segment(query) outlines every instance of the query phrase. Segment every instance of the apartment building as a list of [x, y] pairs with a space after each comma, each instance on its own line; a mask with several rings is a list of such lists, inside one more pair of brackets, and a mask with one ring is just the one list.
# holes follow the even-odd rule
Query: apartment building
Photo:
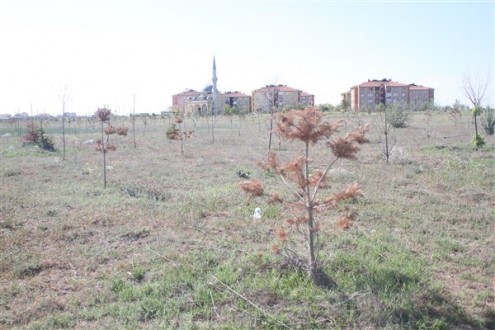
[[[202, 115], [211, 114], [213, 107], [214, 94], [209, 90], [200, 91], [188, 90], [187, 91], [173, 95], [172, 98], [173, 103], [172, 108], [175, 111], [179, 111], [187, 115]], [[221, 114], [225, 105], [239, 110], [250, 111], [251, 107], [251, 97], [243, 93], [237, 91], [233, 92], [230, 91], [225, 93], [220, 93], [217, 97], [218, 110], [216, 114]]]
[[304, 92], [302, 92], [300, 98], [300, 104], [302, 104], [305, 106], [314, 106], [314, 96], [315, 95]]
[[221, 94], [222, 102], [222, 104], [226, 105], [232, 108], [242, 111], [247, 112], [251, 110], [251, 98], [250, 96], [240, 92], [236, 91], [233, 92], [229, 91]]
[[361, 110], [374, 111], [379, 104], [398, 104], [418, 106], [422, 104], [434, 102], [434, 89], [429, 87], [419, 86], [412, 84], [406, 84], [386, 79], [378, 80], [374, 79], [355, 86], [351, 87], [349, 91], [342, 94], [343, 100], [347, 102], [351, 108], [355, 111]]
[[411, 84], [409, 86], [409, 103], [414, 106], [416, 107], [429, 103], [433, 103], [434, 99], [434, 90], [435, 89], [419, 85]]
[[177, 94], [172, 95], [172, 109], [184, 112], [187, 103], [193, 98], [197, 97], [197, 96], [201, 93], [192, 89], [189, 89], [185, 91]]
[[285, 85], [267, 85], [267, 86], [257, 89], [252, 92], [252, 111], [261, 112], [270, 112], [271, 107], [275, 106], [281, 109], [288, 107], [295, 107], [299, 105], [308, 106], [314, 106], [314, 95], [302, 91]]
[[283, 85], [268, 85], [252, 92], [252, 96], [247, 95], [237, 91], [232, 92], [220, 93], [217, 88], [216, 61], [213, 57], [212, 78], [212, 84], [200, 92], [190, 89], [180, 93], [172, 95], [172, 110], [181, 112], [188, 115], [222, 114], [225, 105], [241, 110], [252, 111], [270, 112], [271, 107], [276, 106], [281, 109], [286, 107], [309, 106], [314, 106], [314, 95]]

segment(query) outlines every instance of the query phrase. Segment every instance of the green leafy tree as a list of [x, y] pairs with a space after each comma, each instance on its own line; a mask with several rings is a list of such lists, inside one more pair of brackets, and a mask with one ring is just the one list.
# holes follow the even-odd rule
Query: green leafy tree
[[466, 97], [469, 99], [473, 106], [471, 111], [473, 118], [475, 130], [475, 135], [472, 140], [472, 144], [473, 143], [477, 149], [482, 147], [485, 143], [484, 139], [479, 135], [478, 128], [478, 116], [480, 116], [482, 107], [481, 106], [483, 100], [485, 95], [488, 84], [488, 74], [485, 79], [481, 79], [479, 75], [475, 78], [471, 78], [471, 76], [465, 75], [463, 83], [463, 87]]
[[481, 124], [485, 131], [487, 135], [494, 135], [495, 131], [495, 109], [493, 108], [488, 107], [484, 109], [483, 110], [481, 116]]

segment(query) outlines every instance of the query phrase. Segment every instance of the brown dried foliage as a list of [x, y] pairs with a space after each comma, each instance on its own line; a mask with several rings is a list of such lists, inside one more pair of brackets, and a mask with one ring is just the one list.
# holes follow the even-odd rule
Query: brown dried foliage
[[275, 193], [270, 194], [270, 199], [269, 197], [268, 203], [273, 204], [279, 203], [283, 203], [283, 200], [279, 194], [275, 192]]
[[275, 152], [270, 151], [268, 155], [267, 160], [266, 162], [262, 161], [258, 161], [257, 164], [261, 169], [266, 170], [272, 170], [278, 173], [279, 173], [279, 165], [278, 156]]
[[190, 138], [194, 132], [193, 130], [191, 130], [183, 132], [184, 139], [185, 138]]
[[343, 200], [355, 198], [361, 195], [361, 187], [359, 184], [355, 183], [354, 184], [349, 186], [344, 190], [336, 193], [324, 200], [324, 204], [328, 207], [332, 208], [336, 206], [338, 202]]
[[297, 224], [307, 223], [309, 220], [308, 216], [298, 216], [300, 217], [295, 217], [287, 220], [287, 223], [291, 225], [299, 225]]
[[23, 138], [26, 142], [31, 143], [38, 143], [40, 136], [39, 128], [35, 124], [31, 122], [26, 125], [27, 131], [26, 135], [23, 136]]
[[168, 130], [166, 134], [168, 139], [175, 140], [179, 140], [180, 138], [180, 133], [178, 129], [176, 130]]
[[[292, 110], [287, 113], [277, 114], [275, 125], [275, 130], [282, 139], [291, 140], [298, 140], [304, 142], [306, 147], [306, 153], [297, 157], [292, 161], [285, 164], [281, 164], [276, 153], [270, 152], [266, 162], [257, 162], [263, 170], [272, 170], [282, 176], [284, 182], [292, 188], [295, 200], [284, 202], [278, 193], [271, 193], [269, 203], [283, 203], [287, 210], [293, 216], [286, 221], [289, 226], [309, 226], [309, 233], [307, 239], [320, 231], [321, 222], [316, 218], [316, 214], [337, 206], [340, 201], [354, 198], [361, 195], [361, 188], [357, 183], [349, 186], [345, 189], [333, 194], [322, 201], [316, 197], [318, 190], [330, 186], [327, 179], [327, 172], [334, 163], [329, 164], [326, 170], [316, 169], [309, 174], [307, 167], [310, 163], [309, 154], [309, 146], [338, 132], [339, 127], [343, 125], [343, 120], [332, 123], [323, 121], [323, 113], [313, 108], [307, 108], [303, 110]], [[360, 126], [353, 130], [343, 137], [336, 138], [326, 144], [332, 151], [336, 158], [356, 159], [356, 153], [360, 150], [359, 145], [370, 141], [364, 136], [369, 130], [368, 126]], [[251, 180], [241, 183], [241, 188], [248, 194], [250, 199], [254, 196], [263, 196], [263, 190], [260, 181]], [[276, 232], [280, 245], [272, 245], [272, 251], [279, 255], [288, 241], [288, 232], [282, 229]], [[338, 226], [343, 229], [348, 229], [352, 224], [353, 216], [348, 213], [338, 221]], [[287, 181], [294, 183], [298, 186], [293, 188]], [[312, 251], [316, 247], [312, 246], [308, 249]], [[299, 227], [296, 232], [303, 233]], [[312, 258], [310, 253], [308, 260]]]
[[127, 136], [128, 132], [128, 128], [126, 127], [121, 127], [117, 129], [117, 134], [123, 136]]
[[308, 181], [309, 185], [315, 187], [319, 185], [320, 188], [328, 188], [329, 186], [326, 179], [326, 174], [324, 177], [324, 173], [321, 169], [316, 169], [310, 175]]
[[102, 151], [103, 149], [103, 143], [101, 139], [97, 139], [99, 140], [96, 140], [96, 145], [95, 147], [96, 151]]
[[279, 173], [285, 177], [295, 182], [297, 182], [298, 186], [302, 189], [306, 189], [307, 181], [305, 175], [304, 176], [305, 160], [306, 160], [304, 156], [298, 156], [292, 162], [288, 162], [285, 166], [279, 167]]
[[276, 131], [281, 138], [289, 140], [300, 140], [306, 143], [314, 144], [322, 138], [325, 137], [327, 138], [334, 134], [343, 123], [340, 121], [333, 123], [327, 122], [323, 122], [323, 113], [315, 108], [309, 107], [303, 110], [292, 110], [287, 113], [282, 113], [278, 114], [276, 125]]
[[281, 229], [277, 232], [277, 236], [280, 241], [281, 242], [283, 243], [287, 241], [288, 239], [288, 234], [282, 229]]
[[346, 216], [345, 216], [338, 220], [338, 224], [337, 222], [339, 228], [345, 230], [349, 229], [352, 225], [352, 219]]
[[365, 143], [369, 141], [364, 135], [369, 131], [369, 127], [367, 126], [360, 126], [355, 129], [343, 137], [337, 138], [330, 142], [327, 142], [327, 146], [330, 147], [333, 153], [336, 157], [350, 159], [356, 159], [356, 153], [361, 149], [357, 144], [361, 144]]
[[105, 134], [109, 135], [117, 133], [117, 129], [113, 126], [112, 125], [108, 125], [104, 130]]
[[254, 197], [258, 197], [263, 195], [264, 193], [264, 189], [262, 184], [259, 180], [253, 179], [251, 180], [247, 180], [240, 183], [240, 186], [243, 191], [248, 194], [248, 200], [250, 200]]
[[111, 150], [114, 151], [116, 150], [116, 146], [113, 144], [109, 143], [108, 142], [106, 146], [107, 150]]
[[96, 141], [96, 145], [95, 147], [96, 151], [103, 151], [107, 152], [110, 150], [115, 151], [117, 147], [114, 144], [110, 143], [104, 143], [101, 139], [97, 139]]
[[111, 110], [106, 108], [97, 108], [99, 109], [95, 112], [95, 116], [101, 121], [104, 122], [108, 122], [110, 119], [111, 114]]

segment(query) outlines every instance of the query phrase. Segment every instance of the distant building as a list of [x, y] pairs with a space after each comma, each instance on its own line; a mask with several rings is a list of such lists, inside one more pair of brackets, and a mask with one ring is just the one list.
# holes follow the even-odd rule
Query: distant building
[[172, 96], [172, 106], [174, 110], [181, 111], [185, 111], [186, 103], [189, 101], [191, 97], [195, 97], [199, 92], [196, 91], [192, 89], [189, 89], [185, 91], [184, 92], [173, 95]]
[[29, 118], [29, 114], [27, 112], [23, 112], [21, 113], [16, 113], [14, 116], [14, 118], [19, 119], [24, 119]]
[[245, 109], [252, 112], [254, 111], [269, 112], [272, 106], [276, 106], [281, 109], [288, 107], [298, 108], [297, 107], [315, 106], [314, 95], [283, 85], [270, 85], [253, 91], [251, 96], [245, 94], [237, 91], [222, 93], [218, 91], [217, 87], [216, 62], [213, 57], [212, 84], [201, 91], [190, 89], [178, 94], [172, 95], [172, 111], [179, 111], [185, 114], [191, 115], [220, 114], [223, 112], [224, 106], [229, 106], [240, 110]]
[[304, 92], [302, 92], [300, 98], [300, 103], [306, 106], [311, 106], [311, 107], [315, 105], [314, 100], [314, 96], [315, 95]]
[[41, 120], [50, 120], [54, 118], [51, 114], [45, 113], [40, 113], [42, 114], [38, 114], [33, 117], [33, 118]]
[[412, 84], [406, 84], [386, 79], [378, 80], [374, 79], [355, 86], [351, 87], [349, 91], [341, 94], [343, 99], [354, 111], [363, 110], [375, 111], [379, 104], [398, 104], [409, 105], [417, 107], [421, 105], [434, 103], [434, 89], [429, 87], [419, 86]]
[[183, 113], [187, 115], [204, 115], [208, 114], [213, 113], [213, 94], [208, 92], [196, 92], [195, 94], [187, 97], [184, 108], [182, 110]]
[[428, 103], [434, 103], [434, 90], [435, 89], [419, 85], [411, 84], [409, 86], [409, 103], [417, 107]]
[[64, 114], [65, 118], [71, 119], [75, 119], [77, 117], [77, 113], [73, 112], [65, 112]]
[[238, 110], [246, 112], [250, 111], [251, 107], [251, 98], [250, 96], [243, 93], [237, 91], [233, 92], [230, 92], [230, 91], [225, 93], [221, 94], [222, 102], [225, 105]]
[[191, 115], [222, 114], [225, 105], [241, 110], [244, 109], [248, 112], [251, 107], [251, 97], [238, 91], [233, 92], [219, 93], [217, 86], [216, 63], [215, 58], [213, 58], [212, 79], [212, 85], [207, 86], [203, 91], [198, 91], [190, 89], [178, 94], [172, 95], [172, 107], [173, 111], [179, 111], [185, 114]]
[[267, 85], [267, 86], [257, 89], [252, 92], [252, 112], [269, 112], [272, 106], [278, 107], [280, 109], [287, 107], [297, 107], [298, 105], [309, 106], [314, 106], [314, 95], [302, 92], [303, 91], [284, 85]]

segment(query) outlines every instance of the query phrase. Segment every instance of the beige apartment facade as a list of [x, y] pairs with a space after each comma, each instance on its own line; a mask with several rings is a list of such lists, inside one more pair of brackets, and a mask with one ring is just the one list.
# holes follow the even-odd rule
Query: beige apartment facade
[[[194, 116], [211, 114], [213, 107], [213, 93], [204, 91], [200, 92], [192, 90], [189, 90], [172, 96], [173, 102], [172, 110], [183, 113], [185, 115], [192, 115]], [[251, 108], [251, 97], [243, 93], [237, 91], [235, 92], [231, 92], [221, 93], [217, 96], [219, 108], [217, 115], [223, 113], [223, 108], [225, 105], [240, 111], [249, 112]]]
[[245, 94], [238, 91], [229, 91], [221, 94], [222, 102], [223, 106], [227, 106], [242, 112], [249, 112], [251, 109], [251, 97]]
[[314, 95], [302, 91], [285, 85], [267, 85], [267, 86], [257, 89], [252, 92], [252, 112], [270, 112], [272, 107], [274, 106], [280, 109], [288, 107], [297, 107], [298, 105], [309, 106], [314, 106]]

